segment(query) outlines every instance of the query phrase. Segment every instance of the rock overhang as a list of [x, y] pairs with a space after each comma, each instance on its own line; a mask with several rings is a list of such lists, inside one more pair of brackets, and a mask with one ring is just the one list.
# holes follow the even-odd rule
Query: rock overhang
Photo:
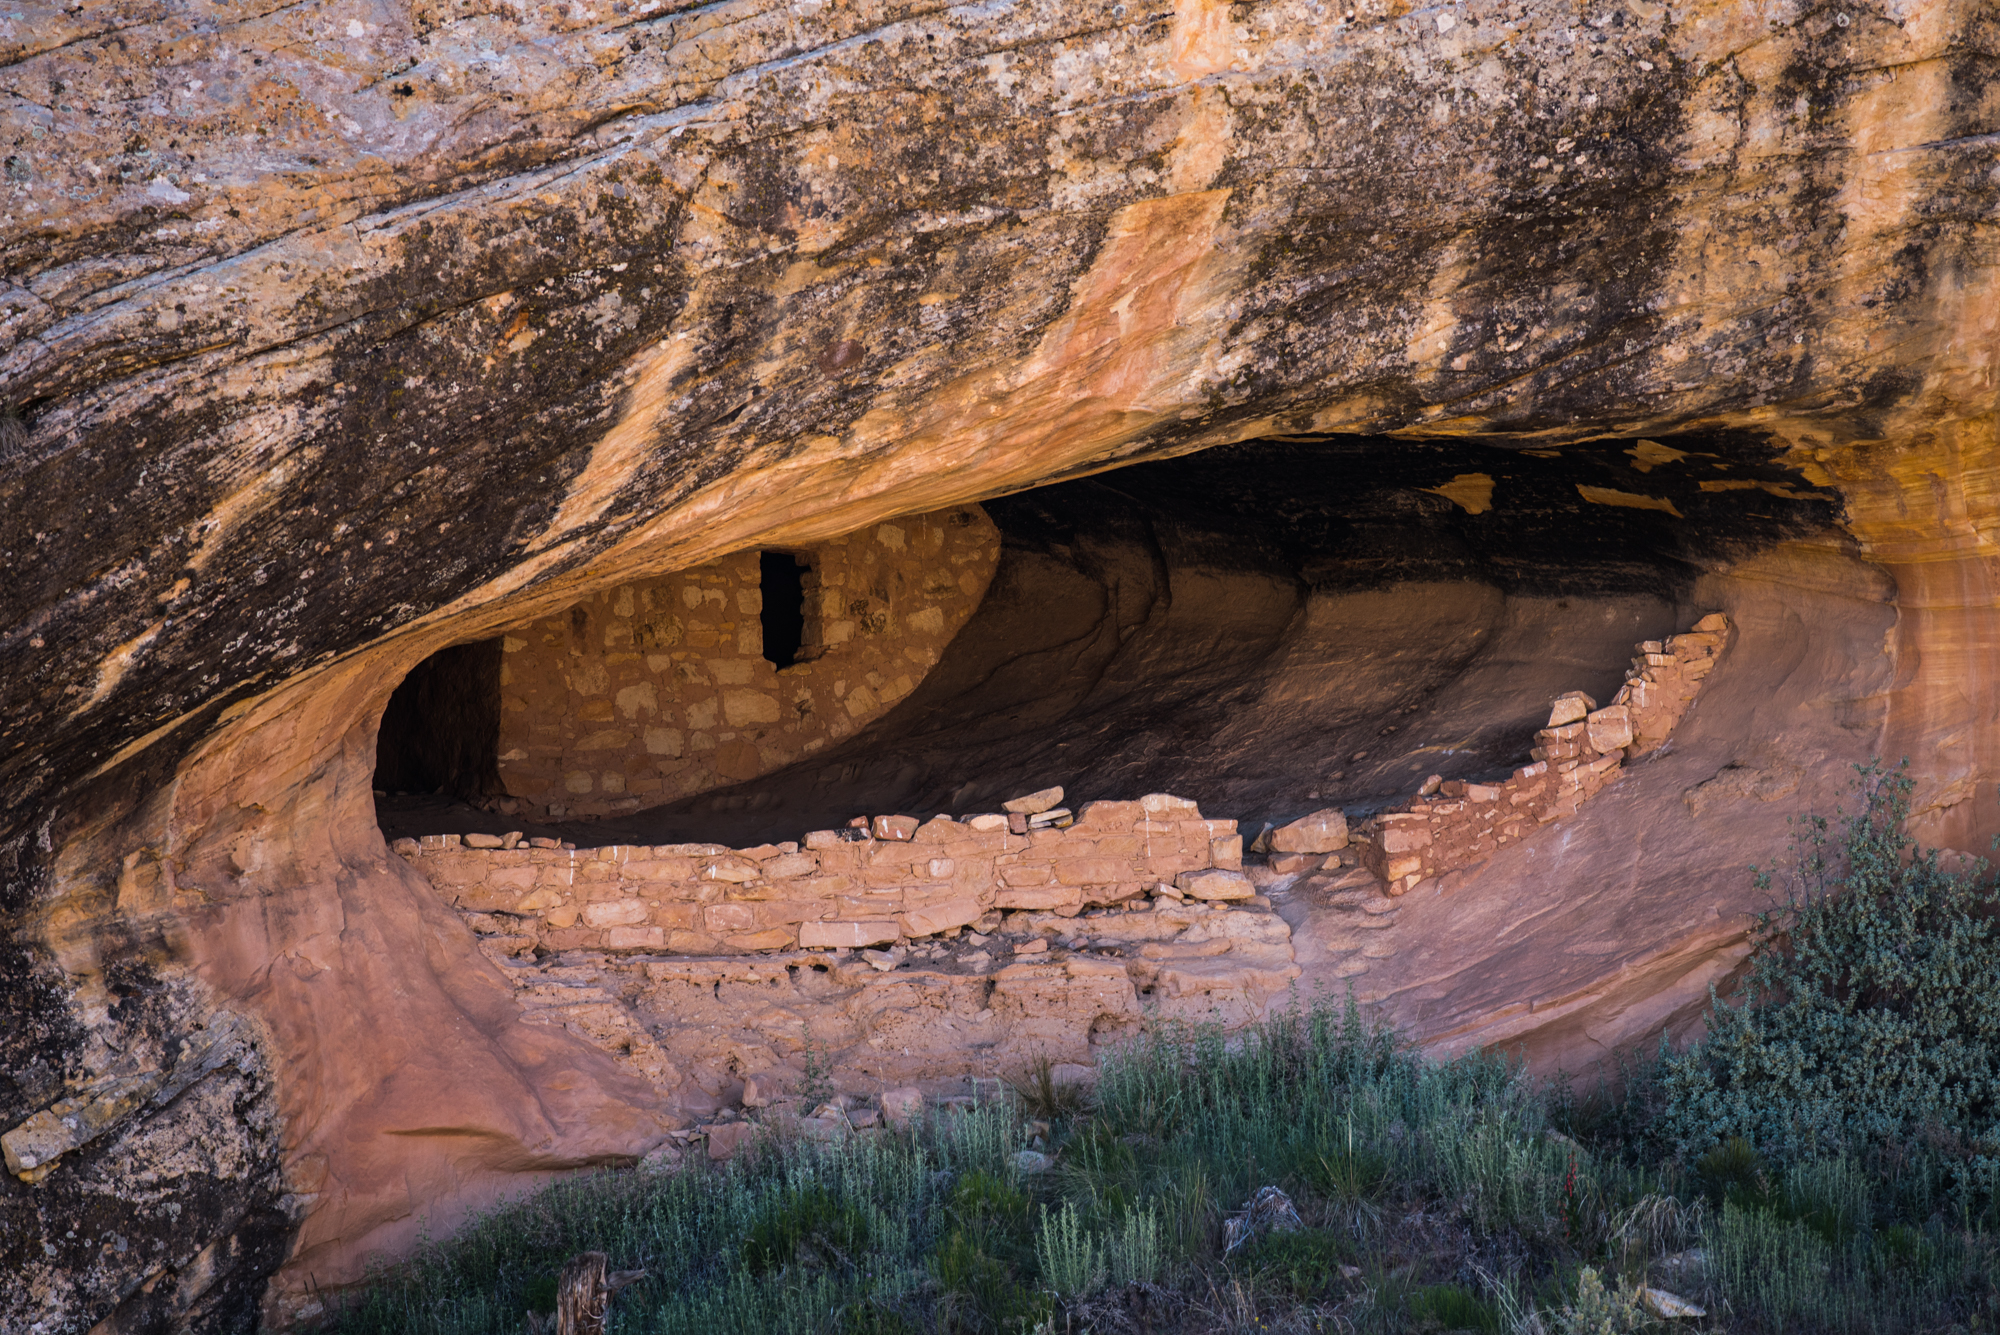
[[[1120, 19], [1051, 4], [924, 13], [870, 4], [803, 17], [752, 6], [726, 26], [680, 10], [451, 18], [422, 6], [355, 17], [310, 4], [232, 26], [178, 8], [31, 21], [9, 57], [24, 138], [8, 154], [5, 400], [8, 553], [5, 861], [8, 933], [28, 945], [21, 1006], [41, 1017], [118, 991], [180, 997], [160, 1034], [257, 993], [271, 1051], [301, 1053], [333, 979], [368, 974], [312, 904], [340, 900], [426, 922], [367, 821], [367, 725], [396, 678], [434, 648], [569, 605], [581, 592], [763, 542], [799, 542], [1132, 459], [1280, 433], [1378, 430], [1432, 438], [1500, 430], [1532, 443], [1747, 427], [1772, 433], [1811, 486], [1840, 488], [1854, 540], [1889, 563], [1908, 614], [1883, 648], [1902, 685], [1853, 681], [1830, 711], [1889, 751], [1959, 738], [1994, 712], [1964, 669], [1994, 600], [1982, 560], [1991, 423], [1994, 16], [1975, 3], [1846, 10], [1487, 7], [1187, 6]], [[298, 1128], [352, 1115], [362, 1066], [325, 1083], [279, 1063], [289, 1180], [334, 1232], [405, 1208]], [[1975, 796], [1995, 757], [1944, 745], [1919, 819], [1961, 846], [1994, 816]], [[415, 970], [412, 1025], [506, 1046], [475, 987]], [[214, 1192], [216, 1239], [239, 1217], [283, 1238], [266, 1169]], [[488, 1111], [542, 1165], [590, 1162], [615, 1146]], [[86, 1034], [39, 1021], [19, 1029], [78, 1081], [99, 1061]], [[145, 55], [158, 100], [105, 100]], [[1782, 573], [1823, 592], [1847, 579], [1800, 557]], [[566, 1088], [616, 1084], [585, 1061]], [[411, 1180], [446, 1183], [446, 1153]], [[125, 1283], [110, 1261], [95, 1298]]]

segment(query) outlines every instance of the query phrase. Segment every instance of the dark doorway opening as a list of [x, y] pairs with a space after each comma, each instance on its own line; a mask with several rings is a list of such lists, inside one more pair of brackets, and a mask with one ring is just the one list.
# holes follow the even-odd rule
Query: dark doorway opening
[[386, 793], [447, 793], [468, 799], [500, 793], [497, 759], [500, 722], [501, 642], [498, 638], [449, 647], [429, 657], [412, 670], [391, 696], [378, 732], [375, 789]]
[[764, 657], [780, 670], [799, 663], [804, 644], [806, 581], [810, 566], [806, 558], [785, 551], [765, 551], [760, 553], [762, 642]]

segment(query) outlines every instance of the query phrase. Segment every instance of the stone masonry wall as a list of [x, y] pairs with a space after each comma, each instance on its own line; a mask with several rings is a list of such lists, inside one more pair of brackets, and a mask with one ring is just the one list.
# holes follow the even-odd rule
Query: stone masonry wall
[[461, 911], [488, 916], [474, 924], [506, 952], [593, 950], [709, 955], [806, 948], [862, 948], [935, 935], [975, 923], [998, 910], [1033, 910], [1073, 916], [1087, 907], [1118, 903], [1168, 886], [1173, 897], [1248, 899], [1255, 890], [1240, 873], [1241, 844], [1234, 821], [1205, 819], [1192, 801], [1156, 794], [1138, 801], [1089, 803], [1067, 828], [1049, 824], [1015, 834], [1004, 815], [918, 821], [911, 817], [876, 817], [869, 829], [815, 831], [803, 840], [737, 850], [718, 845], [612, 846], [582, 851], [557, 847], [469, 848], [455, 834], [397, 841], [397, 847]]
[[1088, 803], [1074, 819], [1060, 808], [1032, 817], [876, 817], [861, 828], [810, 833], [802, 840], [737, 850], [709, 844], [575, 850], [543, 841], [503, 848], [470, 847], [457, 835], [397, 841], [396, 848], [457, 908], [510, 982], [529, 1023], [560, 1024], [599, 1045], [691, 1113], [728, 1105], [752, 1075], [797, 1080], [810, 1040], [839, 1079], [897, 1082], [1016, 1072], [1034, 1059], [1090, 1060], [1096, 1045], [1129, 1035], [1149, 1015], [1249, 1021], [1298, 977], [1289, 928], [1243, 874], [1236, 822], [1205, 819], [1194, 802], [1158, 794], [1138, 801]]
[[851, 733], [897, 704], [922, 680], [983, 597], [998, 560], [999, 532], [976, 505], [886, 522], [833, 541], [790, 550], [807, 557], [805, 635], [799, 663], [781, 670], [764, 657], [759, 552], [750, 549], [701, 567], [613, 588], [552, 617], [514, 629], [503, 640], [500, 776], [507, 793], [556, 818], [626, 812], [766, 774]]
[[1638, 757], [1662, 745], [1689, 708], [1726, 647], [1731, 630], [1728, 618], [1718, 613], [1701, 618], [1692, 631], [1662, 642], [1644, 641], [1613, 703], [1601, 709], [1582, 692], [1571, 692], [1554, 702], [1548, 727], [1537, 733], [1531, 761], [1502, 783], [1489, 785], [1429, 779], [1421, 794], [1402, 808], [1377, 815], [1361, 860], [1398, 897], [1423, 881], [1478, 861], [1543, 824], [1574, 814], [1580, 805], [1617, 778], [1624, 759]]

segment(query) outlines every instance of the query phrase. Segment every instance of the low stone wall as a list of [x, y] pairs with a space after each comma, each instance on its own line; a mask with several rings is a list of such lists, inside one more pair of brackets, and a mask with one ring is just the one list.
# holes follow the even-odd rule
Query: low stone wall
[[1088, 907], [1119, 903], [1169, 886], [1173, 897], [1249, 898], [1255, 891], [1240, 874], [1241, 844], [1234, 821], [1205, 819], [1192, 801], [1156, 794], [1136, 801], [1089, 803], [1066, 828], [1052, 824], [1014, 834], [1005, 815], [946, 818], [876, 817], [869, 829], [814, 831], [803, 840], [738, 850], [711, 844], [605, 847], [582, 851], [556, 847], [470, 848], [455, 834], [398, 841], [397, 847], [503, 953], [582, 950], [707, 955], [813, 948], [860, 948], [949, 933], [1007, 910], [1035, 910], [1073, 916]]
[[598, 1044], [693, 1115], [732, 1105], [753, 1076], [782, 1085], [801, 1079], [810, 1041], [837, 1080], [862, 1091], [885, 1083], [1015, 1074], [1037, 1059], [1089, 1061], [1099, 1046], [1132, 1035], [1148, 1016], [1250, 1022], [1298, 977], [1289, 928], [1242, 873], [1236, 822], [1204, 818], [1195, 803], [1161, 794], [1136, 801], [1088, 803], [1072, 820], [1066, 812], [945, 818], [876, 817], [860, 829], [813, 832], [803, 840], [738, 850], [715, 845], [472, 848], [456, 835], [397, 841], [396, 848], [459, 910], [515, 990], [527, 1023], [560, 1024]]
[[1408, 805], [1375, 816], [1361, 862], [1380, 878], [1391, 896], [1403, 895], [1425, 880], [1477, 862], [1542, 825], [1575, 813], [1580, 805], [1616, 779], [1625, 759], [1642, 755], [1663, 744], [1689, 708], [1726, 647], [1732, 627], [1719, 612], [1701, 619], [1690, 633], [1643, 643], [1613, 703], [1601, 709], [1579, 691], [1556, 700], [1548, 727], [1537, 733], [1532, 762], [1501, 783], [1489, 785], [1443, 781], [1434, 776]]

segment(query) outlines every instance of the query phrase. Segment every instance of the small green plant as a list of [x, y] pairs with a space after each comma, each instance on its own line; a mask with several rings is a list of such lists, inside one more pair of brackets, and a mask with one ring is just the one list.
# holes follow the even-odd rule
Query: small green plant
[[1585, 1266], [1578, 1274], [1576, 1292], [1571, 1302], [1553, 1316], [1547, 1327], [1558, 1335], [1618, 1335], [1643, 1330], [1655, 1323], [1653, 1317], [1640, 1303], [1634, 1286], [1623, 1283], [1609, 1289], [1596, 1269]]
[[1328, 1292], [1339, 1278], [1341, 1265], [1348, 1260], [1354, 1248], [1336, 1229], [1305, 1229], [1293, 1232], [1272, 1232], [1258, 1239], [1242, 1252], [1246, 1263], [1261, 1273], [1270, 1283], [1299, 1298], [1310, 1298]]
[[[1712, 1000], [1704, 1040], [1664, 1064], [1662, 1130], [1681, 1151], [1696, 1153], [1736, 1135], [1782, 1160], [1859, 1150], [1931, 1127], [1976, 1138], [2000, 1128], [2000, 988], [1975, 982], [2000, 976], [2000, 941], [1993, 929], [2000, 898], [1974, 875], [1942, 870], [1935, 850], [1919, 850], [1903, 829], [1913, 786], [1905, 764], [1891, 773], [1876, 764], [1857, 767], [1858, 808], [1844, 818], [1837, 849], [1826, 817], [1807, 817], [1795, 838], [1790, 892], [1783, 908], [1759, 919], [1751, 972], [1733, 1004]], [[1768, 889], [1772, 874], [1764, 870], [1756, 883]]]
[[946, 1296], [940, 1314], [947, 1329], [979, 1335], [1032, 1329], [1045, 1318], [1050, 1307], [1046, 1297], [1021, 1285], [1010, 1266], [985, 1251], [968, 1231], [955, 1228], [931, 1257], [930, 1270]]
[[1407, 1313], [1420, 1329], [1452, 1332], [1469, 1331], [1500, 1335], [1502, 1327], [1498, 1309], [1458, 1285], [1445, 1284], [1419, 1288], [1411, 1293], [1406, 1302]]
[[1711, 1204], [1719, 1206], [1727, 1202], [1743, 1207], [1758, 1207], [1768, 1204], [1772, 1196], [1772, 1186], [1767, 1165], [1748, 1140], [1740, 1136], [1732, 1136], [1709, 1150], [1697, 1160], [1696, 1170]]
[[1103, 1283], [1106, 1273], [1102, 1249], [1085, 1225], [1081, 1214], [1072, 1201], [1052, 1213], [1045, 1207], [1036, 1239], [1036, 1254], [1041, 1276], [1045, 1284], [1064, 1299], [1085, 1297]]
[[799, 1107], [808, 1114], [832, 1098], [834, 1091], [826, 1070], [826, 1053], [824, 1047], [815, 1045], [808, 1027], [802, 1023], [803, 1069], [798, 1095]]
[[556, 1310], [558, 1295], [558, 1278], [553, 1275], [543, 1275], [529, 1281], [522, 1291], [522, 1304], [526, 1312], [536, 1314], [551, 1314]]
[[1092, 1103], [1090, 1087], [1079, 1081], [1058, 1079], [1054, 1073], [1054, 1062], [1043, 1054], [1021, 1076], [1009, 1079], [1008, 1083], [1028, 1115], [1054, 1123], [1074, 1121], [1090, 1109]]
[[1154, 1206], [1149, 1204], [1127, 1210], [1116, 1227], [1105, 1236], [1104, 1252], [1111, 1281], [1121, 1286], [1137, 1283], [1152, 1284], [1160, 1280], [1164, 1267], [1159, 1218]]
[[865, 1254], [871, 1237], [866, 1217], [853, 1202], [841, 1200], [824, 1186], [815, 1185], [785, 1194], [771, 1203], [752, 1226], [743, 1245], [744, 1262], [752, 1274], [765, 1275], [792, 1265], [811, 1267], [850, 1265]]

